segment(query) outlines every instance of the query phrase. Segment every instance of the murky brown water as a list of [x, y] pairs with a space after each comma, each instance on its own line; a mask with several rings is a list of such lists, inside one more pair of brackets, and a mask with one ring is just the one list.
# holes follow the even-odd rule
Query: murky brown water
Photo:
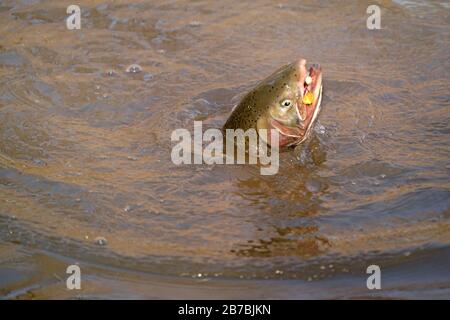
[[[366, 9], [371, 2], [325, 1], [194, 1], [114, 1], [76, 1], [82, 12], [81, 30], [68, 31], [65, 26], [66, 5], [65, 1], [0, 1], [0, 295], [7, 298], [347, 298], [370, 297], [412, 298], [450, 298], [450, 125], [449, 91], [450, 81], [450, 7], [446, 1], [382, 1], [381, 30], [371, 31], [366, 28]], [[221, 127], [239, 96], [278, 67], [301, 56], [321, 64], [325, 73], [323, 109], [312, 139], [300, 149], [282, 154], [280, 170], [276, 176], [261, 176], [257, 166], [175, 166], [170, 159], [170, 133], [177, 128], [193, 129], [193, 120], [204, 120], [208, 127]], [[66, 267], [77, 262], [82, 268], [82, 291], [65, 290]], [[381, 266], [383, 290], [375, 292], [366, 289], [366, 267], [372, 263]], [[141, 65], [144, 71], [133, 75], [124, 71], [132, 62]], [[96, 245], [95, 237], [106, 237], [107, 246]]]

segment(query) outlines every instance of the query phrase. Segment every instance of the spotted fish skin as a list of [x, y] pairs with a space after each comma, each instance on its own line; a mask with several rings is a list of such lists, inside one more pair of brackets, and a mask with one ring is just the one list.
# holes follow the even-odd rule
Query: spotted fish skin
[[289, 85], [294, 88], [296, 85], [298, 73], [293, 62], [292, 64], [286, 65], [280, 68], [267, 78], [259, 83], [255, 88], [245, 95], [238, 105], [233, 110], [230, 116], [224, 125], [224, 129], [240, 129], [247, 130], [251, 128], [257, 129], [257, 121], [262, 117], [266, 117], [270, 106], [277, 103], [283, 97], [286, 85]]

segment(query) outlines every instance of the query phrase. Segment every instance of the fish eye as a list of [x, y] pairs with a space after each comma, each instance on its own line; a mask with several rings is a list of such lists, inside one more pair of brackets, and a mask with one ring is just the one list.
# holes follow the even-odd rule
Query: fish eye
[[281, 106], [284, 108], [287, 108], [291, 107], [292, 103], [292, 101], [288, 99], [286, 99], [281, 102]]

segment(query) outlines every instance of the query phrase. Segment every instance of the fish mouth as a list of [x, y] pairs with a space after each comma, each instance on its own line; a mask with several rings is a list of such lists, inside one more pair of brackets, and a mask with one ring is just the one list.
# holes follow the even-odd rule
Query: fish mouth
[[322, 71], [319, 64], [313, 64], [307, 69], [305, 59], [301, 59], [298, 63], [299, 73], [298, 89], [299, 93], [297, 104], [298, 125], [308, 130], [309, 130], [316, 119], [320, 108], [322, 93]]
[[305, 59], [301, 59], [297, 62], [298, 80], [297, 84], [298, 88], [298, 94], [296, 106], [297, 120], [296, 126], [287, 126], [274, 119], [270, 121], [271, 127], [276, 129], [280, 134], [280, 146], [294, 146], [299, 144], [306, 140], [310, 133], [314, 123], [317, 119], [320, 110], [322, 97], [322, 70], [319, 64], [314, 64], [307, 68], [306, 61]]

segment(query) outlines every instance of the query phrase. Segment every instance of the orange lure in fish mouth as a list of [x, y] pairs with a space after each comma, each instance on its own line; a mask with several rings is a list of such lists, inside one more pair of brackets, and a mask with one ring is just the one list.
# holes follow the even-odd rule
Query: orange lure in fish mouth
[[308, 71], [306, 67], [306, 59], [301, 59], [297, 62], [298, 76], [298, 91], [295, 108], [297, 113], [296, 124], [288, 123], [275, 117], [269, 120], [269, 127], [277, 130], [280, 134], [279, 143], [280, 147], [294, 146], [303, 142], [309, 135], [314, 123], [317, 119], [321, 107], [322, 91], [322, 71], [320, 65], [316, 64], [311, 66]]

